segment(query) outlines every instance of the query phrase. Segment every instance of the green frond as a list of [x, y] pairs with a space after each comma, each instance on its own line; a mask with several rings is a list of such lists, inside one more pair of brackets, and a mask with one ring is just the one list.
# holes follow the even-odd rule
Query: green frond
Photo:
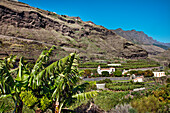
[[82, 101], [83, 100], [92, 98], [98, 94], [97, 91], [90, 91], [92, 92], [88, 92], [77, 94], [72, 96], [72, 98], [76, 98], [77, 100], [78, 101]]
[[43, 76], [41, 75], [44, 74], [46, 72], [45, 67], [46, 69], [46, 64], [49, 60], [49, 58], [52, 52], [52, 51], [57, 47], [53, 46], [48, 50], [47, 49], [43, 50], [43, 51], [37, 60], [31, 72], [29, 82], [29, 86], [33, 88], [34, 89], [36, 89], [42, 82], [41, 80]]
[[[77, 62], [75, 60], [76, 56], [75, 53], [73, 53], [68, 56], [60, 60], [55, 62], [48, 66], [44, 69], [38, 73], [38, 71], [36, 75], [35, 73], [37, 71], [33, 69], [31, 75], [32, 73], [30, 80], [29, 85], [34, 87], [32, 88], [34, 89], [42, 84], [42, 82], [44, 83], [45, 81], [50, 80], [53, 82], [55, 81], [51, 79], [53, 78], [54, 79], [58, 77], [58, 76], [62, 76], [61, 77], [66, 79], [66, 80], [71, 82], [75, 84], [75, 83], [72, 79], [74, 78], [70, 75], [74, 75], [78, 74], [78, 70], [77, 69], [73, 64], [74, 63], [76, 64]], [[51, 81], [50, 84], [52, 84]], [[49, 84], [48, 82], [47, 84]], [[38, 67], [38, 64], [37, 65]], [[33, 76], [34, 75], [36, 76]]]
[[89, 83], [85, 82], [87, 83], [85, 83], [78, 85], [75, 86], [72, 91], [74, 95], [75, 94], [79, 92], [83, 93], [85, 90], [87, 85], [89, 85]]
[[5, 98], [12, 97], [12, 95], [10, 94], [5, 94], [7, 95], [2, 95], [1, 94], [0, 99]]
[[28, 78], [30, 73], [29, 72], [26, 68], [23, 62], [24, 62], [23, 56], [22, 58], [21, 56], [19, 63], [18, 69], [18, 73], [16, 79], [18, 81], [22, 82], [27, 81]]

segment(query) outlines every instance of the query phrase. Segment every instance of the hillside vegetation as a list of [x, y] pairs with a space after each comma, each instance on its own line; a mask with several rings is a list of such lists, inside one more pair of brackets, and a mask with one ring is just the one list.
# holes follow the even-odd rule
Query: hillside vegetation
[[13, 54], [19, 56], [23, 55], [30, 58], [35, 60], [40, 52], [46, 46], [48, 48], [55, 44], [58, 48], [58, 56], [53, 57], [56, 59], [62, 58], [64, 56], [68, 55], [69, 52], [76, 52], [80, 54], [80, 58], [84, 60], [107, 59], [111, 59], [115, 57], [129, 58], [136, 59], [145, 58], [149, 55], [145, 50], [128, 41], [114, 32], [103, 27], [95, 24], [91, 22], [86, 22], [82, 21], [79, 17], [71, 17], [64, 15], [59, 15], [55, 13], [47, 11], [32, 7], [26, 4], [19, 2], [12, 2], [5, 0], [0, 0], [0, 40], [1, 44], [0, 55], [2, 57], [6, 55]]

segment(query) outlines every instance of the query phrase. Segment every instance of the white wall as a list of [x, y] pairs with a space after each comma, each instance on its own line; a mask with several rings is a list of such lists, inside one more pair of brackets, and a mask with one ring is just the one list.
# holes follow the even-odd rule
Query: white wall
[[166, 76], [165, 73], [166, 72], [152, 72], [154, 73], [154, 77], [159, 77]]
[[134, 82], [143, 82], [143, 78], [136, 78], [138, 79], [133, 79]]

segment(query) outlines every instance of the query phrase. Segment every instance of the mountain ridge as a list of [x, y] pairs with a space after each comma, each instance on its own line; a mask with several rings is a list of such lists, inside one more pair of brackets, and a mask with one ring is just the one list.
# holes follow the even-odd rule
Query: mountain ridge
[[150, 37], [142, 31], [130, 30], [124, 31], [123, 29], [119, 28], [115, 30], [112, 31], [114, 31], [119, 35], [127, 39], [127, 40], [132, 42], [136, 44], [141, 47], [147, 51], [148, 51], [149, 54], [155, 54], [155, 55], [163, 52], [169, 48], [170, 46], [168, 44], [170, 43], [163, 43], [153, 39], [154, 38]]
[[[130, 42], [115, 33], [114, 31], [106, 29], [105, 27], [97, 25], [90, 21], [84, 22], [78, 17], [71, 17], [64, 15], [59, 15], [53, 12], [51, 12], [32, 7], [24, 3], [18, 2], [13, 2], [5, 0], [1, 0], [0, 3], [0, 40], [3, 46], [1, 48], [0, 52], [5, 50], [9, 54], [13, 54], [21, 56], [31, 57], [35, 59], [45, 46], [49, 47], [52, 45], [56, 45], [58, 48], [58, 58], [62, 57], [66, 55], [70, 52], [75, 52], [79, 53], [81, 58], [85, 60], [108, 59], [112, 59], [113, 57], [130, 58], [140, 59], [141, 58], [147, 58], [148, 54], [145, 50]], [[26, 40], [18, 40], [22, 38], [23, 39], [34, 40], [30, 42]], [[12, 37], [10, 38], [4, 38], [3, 36]]]
[[[154, 44], [152, 43], [157, 44], [168, 45], [170, 48], [170, 43], [166, 43], [158, 41], [155, 39], [152, 38], [154, 37], [151, 37], [146, 34], [142, 31], [138, 31], [134, 29], [130, 30], [124, 30], [121, 28], [119, 28], [112, 31], [118, 32], [119, 31], [127, 33], [125, 32], [131, 32], [140, 33], [146, 36], [146, 38], [150, 40], [152, 42], [145, 42], [145, 44]], [[133, 38], [133, 37], [132, 36], [132, 38]], [[126, 39], [127, 39], [127, 38], [126, 37]]]

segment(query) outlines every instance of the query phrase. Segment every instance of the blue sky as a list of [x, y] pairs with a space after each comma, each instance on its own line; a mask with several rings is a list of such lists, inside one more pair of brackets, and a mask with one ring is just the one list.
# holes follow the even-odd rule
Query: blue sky
[[109, 29], [114, 29], [121, 28], [124, 30], [130, 30], [134, 29], [138, 31], [142, 31], [144, 32], [149, 36], [150, 36], [159, 41], [164, 42], [170, 43], [170, 0], [18, 0], [20, 1], [28, 4], [34, 7], [37, 7], [46, 10], [54, 12], [61, 15], [75, 16], [79, 16], [83, 21], [93, 21], [96, 25], [101, 25]]

